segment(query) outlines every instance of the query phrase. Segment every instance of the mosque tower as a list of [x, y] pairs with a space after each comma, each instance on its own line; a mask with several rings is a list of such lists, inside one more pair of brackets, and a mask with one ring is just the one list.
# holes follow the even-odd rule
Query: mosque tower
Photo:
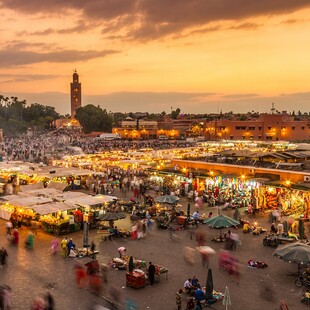
[[82, 106], [81, 103], [81, 83], [79, 83], [79, 76], [77, 73], [76, 69], [75, 68], [73, 75], [73, 82], [69, 85], [71, 85], [71, 116], [72, 120], [74, 118], [76, 114], [76, 110]]

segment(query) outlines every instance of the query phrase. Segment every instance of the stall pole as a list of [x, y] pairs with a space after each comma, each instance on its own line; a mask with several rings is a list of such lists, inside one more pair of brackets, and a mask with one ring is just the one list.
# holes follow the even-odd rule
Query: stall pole
[[89, 253], [88, 252], [90, 246], [89, 243], [89, 223], [85, 221], [83, 227], [83, 247], [87, 249], [87, 257]]

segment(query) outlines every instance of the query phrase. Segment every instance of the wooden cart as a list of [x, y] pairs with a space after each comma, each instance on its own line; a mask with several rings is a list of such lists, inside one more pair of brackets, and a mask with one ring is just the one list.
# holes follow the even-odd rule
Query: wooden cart
[[140, 288], [145, 287], [146, 283], [146, 279], [144, 274], [142, 274], [134, 272], [127, 272], [126, 275], [126, 285], [130, 287], [136, 288]]

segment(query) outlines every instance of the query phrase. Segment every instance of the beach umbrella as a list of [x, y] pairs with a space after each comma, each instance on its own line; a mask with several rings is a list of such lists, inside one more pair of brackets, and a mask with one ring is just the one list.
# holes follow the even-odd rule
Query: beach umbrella
[[283, 260], [290, 263], [294, 263], [304, 265], [306, 265], [310, 263], [310, 246], [306, 244], [298, 242], [291, 244], [282, 246], [277, 248], [274, 253], [273, 255], [278, 257]]
[[[220, 229], [239, 225], [239, 221], [236, 220], [230, 217], [224, 215], [220, 215], [218, 216], [212, 217], [204, 220], [203, 223], [208, 225], [209, 227], [216, 228]], [[221, 230], [220, 233], [221, 235]]]
[[231, 300], [229, 292], [228, 287], [226, 286], [224, 294], [223, 302], [223, 306], [224, 305], [226, 310], [229, 308], [227, 307], [231, 305]]
[[155, 201], [156, 203], [160, 203], [165, 204], [163, 203], [170, 204], [175, 204], [179, 201], [179, 197], [171, 195], [165, 195], [157, 197], [156, 196]]
[[210, 267], [208, 270], [206, 285], [206, 299], [209, 300], [213, 300], [213, 281], [212, 270]]
[[117, 220], [126, 218], [126, 215], [124, 213], [116, 212], [108, 212], [104, 214], [99, 217], [100, 220], [103, 221], [115, 221]]
[[128, 266], [128, 270], [129, 272], [133, 272], [134, 268], [133, 258], [131, 255], [129, 261]]

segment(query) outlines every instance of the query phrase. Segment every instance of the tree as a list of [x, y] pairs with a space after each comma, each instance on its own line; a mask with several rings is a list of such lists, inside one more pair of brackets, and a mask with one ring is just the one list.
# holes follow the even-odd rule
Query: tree
[[111, 132], [112, 130], [112, 126], [113, 120], [111, 116], [107, 113], [106, 109], [103, 110], [99, 107], [89, 104], [84, 107], [78, 108], [76, 112], [75, 118], [79, 121], [82, 126], [85, 133], [89, 133], [95, 131], [102, 131]]
[[171, 117], [172, 119], [176, 119], [177, 118], [181, 111], [178, 107], [176, 110], [171, 112]]

